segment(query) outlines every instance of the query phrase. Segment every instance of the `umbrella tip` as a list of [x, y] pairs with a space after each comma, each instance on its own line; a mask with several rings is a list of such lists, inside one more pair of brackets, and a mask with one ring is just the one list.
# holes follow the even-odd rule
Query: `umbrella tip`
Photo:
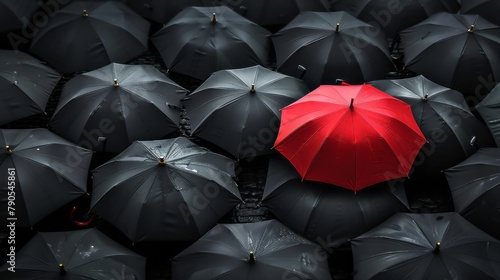
[[353, 108], [353, 104], [354, 98], [351, 98], [349, 108], [351, 111]]
[[424, 101], [427, 101], [428, 99], [428, 95], [430, 94], [426, 93], [424, 96], [423, 98], [422, 96], [422, 100]]
[[251, 93], [255, 93], [256, 92], [255, 87], [254, 83], [253, 85], [252, 83], [250, 91]]
[[7, 151], [6, 150], [6, 154], [10, 155], [10, 154], [14, 153], [13, 152], [10, 147], [11, 146], [7, 145], [5, 147]]
[[211, 23], [212, 21], [212, 23], [216, 23], [217, 21], [216, 15], [215, 11], [212, 15]]
[[251, 263], [255, 263], [256, 259], [253, 251], [250, 251], [249, 254], [249, 260]]
[[339, 29], [340, 23], [336, 23], [336, 25], [335, 32], [339, 32]]
[[441, 244], [442, 243], [438, 242], [437, 241], [436, 246], [434, 249], [433, 253], [438, 254], [440, 252], [440, 248]]
[[161, 166], [166, 165], [166, 161], [165, 161], [164, 157], [160, 157], [159, 161], [159, 165], [163, 165]]
[[61, 274], [65, 274], [66, 272], [66, 271], [63, 264], [61, 262], [59, 265], [59, 269]]
[[119, 87], [119, 84], [117, 79], [114, 79], [114, 87]]
[[469, 33], [472, 33], [475, 25], [473, 24], [471, 24], [470, 28], [468, 30]]
[[89, 15], [87, 11], [87, 10], [84, 9], [83, 12], [83, 17], [88, 17]]

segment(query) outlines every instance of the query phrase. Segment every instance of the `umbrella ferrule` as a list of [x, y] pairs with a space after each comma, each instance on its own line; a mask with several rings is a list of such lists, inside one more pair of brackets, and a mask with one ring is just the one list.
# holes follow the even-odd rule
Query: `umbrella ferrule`
[[114, 87], [119, 87], [119, 84], [117, 79], [114, 79]]
[[473, 24], [472, 23], [470, 27], [467, 31], [470, 33], [472, 33], [475, 25]]
[[66, 269], [65, 269], [63, 264], [61, 262], [59, 265], [60, 274], [65, 274], [66, 273]]
[[436, 246], [433, 251], [434, 254], [439, 254], [440, 250], [441, 243], [439, 241], [438, 243], [437, 241]]
[[255, 255], [253, 251], [250, 251], [249, 254], [249, 262], [254, 263], [255, 263], [256, 260]]
[[88, 17], [89, 15], [87, 11], [87, 10], [84, 9], [82, 13], [83, 17]]
[[159, 165], [163, 165], [161, 166], [166, 165], [166, 161], [165, 161], [164, 157], [160, 157], [159, 161]]
[[250, 91], [251, 93], [255, 93], [256, 92], [255, 87], [254, 83], [253, 85], [252, 83]]
[[353, 104], [354, 98], [351, 98], [349, 108], [351, 111], [353, 108]]
[[10, 147], [11, 146], [7, 145], [5, 147], [7, 151], [6, 150], [6, 154], [10, 155], [10, 154], [14, 153], [13, 152]]
[[212, 21], [212, 23], [216, 23], [217, 21], [216, 15], [215, 11], [212, 15], [211, 23]]
[[427, 92], [424, 96], [423, 98], [422, 96], [422, 100], [424, 101], [427, 101], [428, 99], [429, 94]]
[[336, 23], [335, 32], [339, 32], [339, 29], [340, 23]]

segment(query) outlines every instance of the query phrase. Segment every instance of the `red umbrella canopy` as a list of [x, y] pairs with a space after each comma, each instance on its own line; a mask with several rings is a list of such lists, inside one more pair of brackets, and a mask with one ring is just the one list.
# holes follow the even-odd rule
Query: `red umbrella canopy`
[[409, 105], [368, 84], [361, 85], [322, 85], [294, 103], [282, 109], [281, 123], [274, 147], [292, 163], [303, 179], [328, 183], [356, 191], [371, 185], [388, 180], [407, 176], [416, 156], [426, 140], [415, 121]]

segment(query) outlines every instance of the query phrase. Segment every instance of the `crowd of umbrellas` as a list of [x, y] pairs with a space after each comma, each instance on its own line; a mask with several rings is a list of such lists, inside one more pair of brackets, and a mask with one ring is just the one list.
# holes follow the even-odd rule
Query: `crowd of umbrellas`
[[[0, 0], [0, 32], [5, 48], [0, 50], [0, 223], [5, 237], [1, 241], [10, 253], [0, 270], [0, 279], [147, 279], [146, 260], [132, 244], [167, 241], [191, 243], [170, 261], [173, 279], [333, 279], [328, 260], [330, 252], [347, 247], [352, 251], [353, 279], [500, 279], [500, 125], [500, 23], [498, 13], [500, 1], [444, 0], [391, 1], [383, 0], [271, 0], [230, 0], [18, 1]], [[222, 218], [245, 201], [237, 182], [239, 164], [266, 156], [269, 163], [260, 206], [271, 211], [273, 219], [249, 223], [220, 223]], [[453, 199], [454, 212], [414, 213], [409, 204], [405, 183], [415, 178], [431, 178], [444, 175]], [[88, 221], [73, 221], [82, 228], [36, 233], [30, 241], [10, 247], [7, 240], [15, 238], [15, 228], [35, 228], [45, 217], [82, 197], [88, 197]], [[93, 226], [92, 219], [107, 221], [131, 243], [127, 247]], [[50, 118], [43, 128], [11, 128], [12, 123], [42, 115]], [[158, 66], [130, 62], [147, 53], [154, 53], [163, 64]], [[175, 74], [190, 78], [200, 84], [192, 90], [174, 80]], [[54, 112], [47, 116], [46, 107], [56, 88], [61, 88]], [[94, 168], [91, 163], [97, 154], [113, 155]], [[189, 129], [182, 129], [182, 120], [189, 123]]]

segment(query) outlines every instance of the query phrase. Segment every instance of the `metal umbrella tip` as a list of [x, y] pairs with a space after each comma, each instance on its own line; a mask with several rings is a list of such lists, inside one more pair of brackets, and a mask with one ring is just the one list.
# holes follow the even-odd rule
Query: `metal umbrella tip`
[[472, 23], [470, 27], [467, 31], [470, 33], [472, 33], [475, 25], [473, 24]]
[[422, 100], [424, 101], [427, 101], [428, 99], [428, 95], [430, 94], [426, 93], [424, 96], [423, 98], [422, 96]]
[[211, 23], [212, 21], [212, 23], [216, 23], [217, 21], [216, 15], [215, 11], [212, 15]]
[[349, 104], [349, 109], [352, 110], [353, 108], [353, 104], [354, 98], [351, 98], [350, 105]]
[[434, 249], [433, 253], [438, 254], [440, 252], [440, 248], [441, 244], [442, 243], [438, 242], [437, 241], [436, 246]]
[[6, 151], [7, 149], [6, 154], [8, 154], [9, 155], [13, 153], [13, 152], [8, 144], [6, 147], [5, 145]]
[[253, 263], [257, 260], [256, 259], [253, 251], [250, 251], [249, 254], [249, 260], [252, 264]]
[[165, 161], [164, 157], [161, 157], [159, 161], [159, 165], [166, 165], [166, 161]]
[[250, 91], [251, 93], [255, 93], [256, 92], [255, 87], [254, 83], [253, 85], [252, 83]]
[[337, 23], [336, 25], [335, 32], [339, 32], [339, 29], [340, 23]]
[[83, 10], [83, 15], [84, 17], [88, 17], [89, 15], [87, 11], [88, 10]]
[[119, 84], [117, 79], [114, 79], [114, 87], [119, 87]]
[[63, 264], [61, 262], [59, 265], [59, 269], [61, 274], [65, 274], [66, 272], [66, 271]]

